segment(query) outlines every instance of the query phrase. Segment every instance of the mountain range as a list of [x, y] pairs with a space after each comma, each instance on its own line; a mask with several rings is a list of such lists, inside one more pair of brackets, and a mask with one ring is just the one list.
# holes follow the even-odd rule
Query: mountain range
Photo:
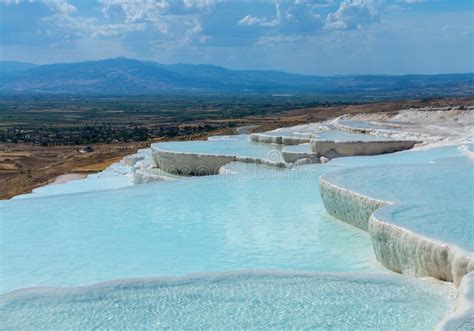
[[10, 61], [0, 62], [0, 94], [37, 94], [41, 93], [58, 94], [105, 95], [144, 95], [168, 93], [301, 93], [328, 94], [345, 94], [349, 93], [379, 96], [474, 96], [474, 73], [429, 75], [404, 75], [400, 76], [382, 75], [314, 76], [262, 70], [232, 70], [212, 65], [175, 64], [169, 65], [160, 64], [155, 62], [124, 58], [115, 58], [106, 60], [40, 65]]

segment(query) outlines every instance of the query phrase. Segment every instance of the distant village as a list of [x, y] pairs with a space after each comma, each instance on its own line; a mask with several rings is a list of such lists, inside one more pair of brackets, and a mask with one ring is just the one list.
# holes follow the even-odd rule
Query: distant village
[[184, 125], [168, 124], [148, 126], [109, 126], [105, 125], [97, 126], [66, 127], [24, 128], [9, 128], [4, 131], [0, 132], [0, 142], [5, 143], [24, 143], [43, 146], [72, 145], [78, 145], [104, 143], [118, 143], [140, 141], [145, 141], [156, 137], [165, 138], [172, 138], [178, 136], [192, 135], [222, 128], [228, 124], [213, 123], [211, 124], [196, 124]]

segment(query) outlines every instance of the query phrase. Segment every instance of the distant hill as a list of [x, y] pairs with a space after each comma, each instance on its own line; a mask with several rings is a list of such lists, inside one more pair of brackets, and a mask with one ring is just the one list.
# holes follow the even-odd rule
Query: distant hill
[[211, 65], [197, 65], [183, 64], [165, 65], [154, 62], [123, 58], [105, 60], [45, 65], [36, 65], [18, 62], [0, 62], [0, 94], [20, 94], [43, 93], [67, 94], [139, 95], [169, 93], [201, 93], [205, 92], [236, 93], [242, 92], [255, 93], [294, 93], [339, 94], [351, 93], [369, 95], [394, 95], [431, 96], [454, 95], [459, 96], [474, 95], [474, 74], [412, 75], [399, 76], [375, 75], [337, 76], [327, 77], [292, 74], [277, 71], [233, 70]]
[[8, 77], [30, 69], [36, 68], [38, 66], [34, 64], [15, 61], [0, 61], [0, 77]]

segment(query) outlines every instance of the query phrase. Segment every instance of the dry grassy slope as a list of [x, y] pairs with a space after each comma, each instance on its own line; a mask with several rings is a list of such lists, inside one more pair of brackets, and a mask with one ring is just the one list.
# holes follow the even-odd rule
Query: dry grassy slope
[[[78, 147], [71, 146], [47, 147], [32, 146], [21, 144], [5, 144], [0, 146], [4, 159], [4, 163], [9, 165], [9, 170], [0, 168], [0, 198], [3, 199], [9, 198], [15, 195], [29, 192], [34, 188], [44, 185], [50, 182], [60, 175], [72, 172], [88, 173], [102, 170], [125, 155], [133, 153], [140, 146], [136, 144], [122, 145], [118, 145], [94, 146], [95, 151], [87, 154], [82, 154], [77, 151]], [[25, 156], [20, 156], [22, 152]]]

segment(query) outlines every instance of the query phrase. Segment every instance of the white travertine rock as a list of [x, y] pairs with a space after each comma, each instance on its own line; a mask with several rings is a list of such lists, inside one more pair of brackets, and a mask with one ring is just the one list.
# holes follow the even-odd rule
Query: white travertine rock
[[268, 143], [288, 145], [296, 145], [304, 143], [308, 143], [310, 141], [310, 137], [298, 137], [279, 135], [271, 135], [263, 133], [254, 133], [250, 135], [250, 140], [255, 142]]
[[151, 147], [154, 160], [161, 170], [174, 174], [198, 176], [219, 174], [219, 171], [221, 167], [229, 163], [236, 161], [247, 163], [265, 164], [266, 165], [282, 168], [290, 167], [291, 165], [283, 161], [233, 155], [206, 154], [196, 153], [166, 151], [154, 146]]
[[165, 172], [160, 169], [154, 168], [147, 168], [145, 169], [138, 169], [134, 172], [133, 177], [134, 175], [133, 182], [135, 184], [143, 184], [152, 182], [163, 181], [167, 181], [179, 179], [182, 179], [182, 177]]
[[474, 256], [472, 252], [468, 252], [451, 244], [438, 241], [403, 228], [391, 223], [384, 221], [379, 217], [377, 211], [370, 216], [369, 225], [369, 233], [371, 237], [376, 257], [386, 267], [394, 271], [413, 276], [422, 277], [427, 276], [442, 280], [453, 282], [457, 287], [462, 278], [470, 272], [474, 271]]
[[330, 161], [329, 160], [329, 159], [323, 156], [321, 156], [320, 159], [320, 163], [324, 164]]
[[320, 159], [316, 154], [308, 152], [303, 152], [291, 151], [283, 150], [282, 153], [283, 158], [285, 162], [290, 163], [295, 163], [295, 165], [297, 161], [301, 159], [309, 159], [311, 164], [312, 163], [320, 163]]
[[329, 214], [358, 228], [368, 232], [368, 221], [373, 212], [382, 207], [389, 205], [390, 202], [374, 199], [333, 184], [321, 177], [319, 181], [320, 193], [325, 207]]
[[[462, 248], [455, 243], [449, 241], [452, 236], [442, 236], [443, 240], [434, 239], [418, 230], [408, 229], [392, 221], [391, 217], [407, 210], [416, 210], [421, 207], [414, 205], [406, 206], [398, 202], [394, 204], [388, 201], [379, 200], [333, 183], [323, 176], [319, 182], [322, 199], [327, 210], [331, 215], [352, 225], [369, 232], [377, 259], [388, 268], [394, 271], [409, 275], [421, 277], [433, 277], [441, 280], [452, 281], [457, 286], [465, 275], [474, 271], [474, 253], [468, 248]], [[344, 174], [361, 175], [352, 171], [346, 171]], [[467, 220], [465, 230], [469, 231], [469, 220]], [[454, 226], [449, 223], [445, 226]], [[442, 229], [437, 231], [447, 232]], [[458, 231], [457, 227], [453, 231]]]
[[463, 141], [473, 136], [472, 128], [474, 124], [474, 106], [466, 105], [462, 107], [431, 107], [412, 109], [405, 109], [398, 111], [396, 115], [389, 113], [373, 113], [349, 115], [345, 115], [340, 117], [333, 122], [337, 129], [354, 132], [389, 137], [394, 139], [403, 140], [417, 140], [422, 141], [422, 145], [434, 147], [457, 144], [462, 144]]
[[298, 166], [310, 164], [315, 163], [312, 159], [308, 158], [300, 158], [298, 159], [294, 162], [294, 166]]
[[142, 162], [142, 164], [149, 164], [151, 160], [150, 161], [151, 155], [149, 149], [138, 149], [137, 153], [125, 156], [120, 162], [120, 164], [127, 166], [135, 167], [138, 162]]
[[168, 151], [162, 150], [156, 147], [152, 146], [152, 152], [153, 158], [157, 165], [164, 171], [175, 174], [188, 175], [211, 175], [218, 174], [221, 167], [233, 161], [237, 161], [236, 156], [218, 155], [209, 155], [194, 153], [196, 154]]
[[470, 142], [459, 146], [458, 150], [459, 149], [467, 158], [471, 159], [474, 159], [474, 144]]
[[375, 155], [395, 152], [412, 148], [417, 142], [412, 140], [388, 140], [384, 141], [381, 137], [381, 141], [350, 141], [326, 140], [312, 139], [310, 143], [313, 153], [330, 158], [342, 156]]
[[474, 330], [474, 271], [464, 277], [458, 289], [458, 295], [454, 311], [445, 317], [437, 326], [436, 330], [442, 331], [463, 330]]

